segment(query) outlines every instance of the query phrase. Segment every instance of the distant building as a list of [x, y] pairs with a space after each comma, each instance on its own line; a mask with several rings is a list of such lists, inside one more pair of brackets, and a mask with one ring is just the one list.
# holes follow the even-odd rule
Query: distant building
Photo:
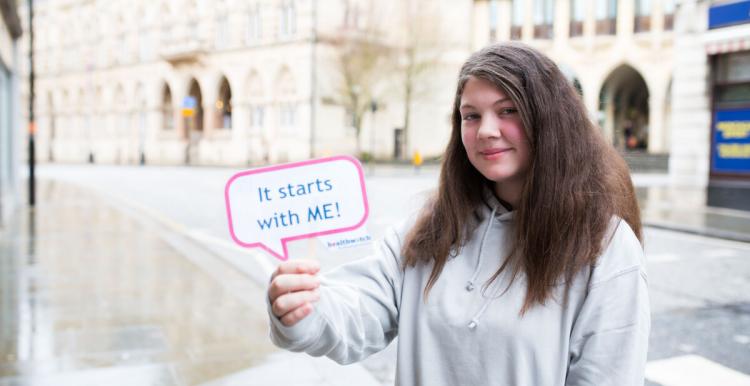
[[[416, 149], [427, 155], [438, 155], [446, 142], [450, 102], [458, 64], [465, 58], [468, 31], [441, 43], [439, 89], [421, 96], [411, 109], [410, 149], [404, 149], [403, 117], [397, 72], [379, 77], [374, 87], [375, 107], [353, 112], [340, 102], [345, 96], [372, 105], [365, 94], [369, 86], [352, 85], [350, 94], [363, 90], [361, 95], [342, 95], [336, 42], [343, 37], [355, 40], [377, 16], [383, 24], [406, 25], [402, 0], [377, 1], [337, 0], [260, 0], [248, 1], [170, 0], [166, 1], [80, 0], [59, 1], [49, 0], [35, 4], [37, 93], [39, 136], [38, 156], [41, 161], [69, 162], [238, 165], [288, 161], [329, 154], [354, 153], [358, 146], [354, 121], [362, 122], [358, 148], [379, 158], [407, 157]], [[468, 1], [440, 1], [441, 13], [471, 15]], [[401, 30], [391, 28], [377, 39], [388, 49], [398, 49]], [[27, 9], [20, 3], [19, 12], [23, 15]]]
[[[593, 120], [600, 124], [605, 135], [621, 151], [665, 160], [673, 183], [704, 187], [741, 181], [737, 173], [726, 173], [711, 167], [712, 114], [726, 105], [715, 97], [717, 91], [744, 96], [747, 25], [742, 21], [709, 28], [709, 12], [725, 5], [743, 6], [744, 1], [668, 0], [255, 0], [169, 0], [155, 1], [51, 0], [39, 3], [37, 39], [39, 159], [67, 162], [241, 165], [272, 163], [330, 154], [363, 152], [381, 159], [408, 158], [417, 150], [427, 158], [439, 156], [448, 138], [452, 97], [459, 67], [471, 52], [494, 41], [521, 40], [547, 53], [578, 88]], [[367, 41], [368, 36], [394, 54], [379, 67], [396, 69], [369, 79], [360, 75], [353, 86], [341, 93], [340, 39]], [[417, 24], [442, 26], [426, 34], [438, 41], [410, 58], [432, 58], [431, 68], [414, 82], [420, 88], [406, 104], [405, 73]], [[341, 101], [348, 98], [366, 102], [371, 108], [353, 109]], [[365, 26], [380, 23], [389, 27], [372, 36], [364, 33]], [[725, 154], [743, 154], [744, 145], [721, 146]]]
[[675, 96], [673, 105], [674, 121], [673, 128], [680, 133], [674, 136], [670, 166], [670, 171], [676, 182], [707, 186], [707, 201], [709, 205], [750, 210], [750, 1], [716, 1], [684, 0], [678, 11], [676, 45], [681, 48], [676, 52], [674, 84]]
[[[670, 0], [634, 1], [597, 0], [527, 1], [495, 0], [392, 0], [372, 2], [363, 0], [163, 1], [75, 1], [47, 1], [37, 6], [40, 159], [66, 162], [145, 163], [254, 164], [299, 159], [315, 154], [354, 153], [356, 148], [380, 158], [408, 157], [417, 150], [427, 157], [439, 155], [447, 141], [452, 94], [460, 65], [471, 52], [493, 41], [519, 39], [549, 53], [581, 91], [585, 102], [614, 144], [623, 150], [669, 154], [670, 84], [672, 75], [674, 2]], [[369, 109], [360, 114], [363, 130], [357, 146], [352, 113], [336, 99], [336, 36], [370, 22], [376, 12], [389, 24], [385, 44], [397, 48], [405, 46], [406, 34], [427, 11], [431, 7], [430, 21], [445, 28], [436, 31], [441, 42], [432, 72], [416, 81], [424, 89], [406, 106], [396, 72], [380, 81], [375, 114]], [[403, 53], [392, 61], [400, 66], [405, 60]], [[63, 22], [73, 19], [82, 21], [73, 25]]]
[[1, 229], [18, 202], [19, 182], [18, 170], [19, 156], [19, 147], [21, 143], [19, 128], [19, 108], [18, 73], [19, 57], [17, 43], [22, 31], [16, 8], [15, 0], [0, 0], [0, 12], [2, 16], [2, 22], [0, 26], [0, 227]]
[[667, 155], [670, 151], [670, 104], [674, 49], [674, 26], [675, 0], [642, 0], [628, 1], [606, 0], [476, 0], [474, 4], [474, 30], [472, 47], [476, 49], [493, 41], [520, 40], [543, 51], [553, 59], [579, 91], [592, 116], [615, 146], [623, 151]]

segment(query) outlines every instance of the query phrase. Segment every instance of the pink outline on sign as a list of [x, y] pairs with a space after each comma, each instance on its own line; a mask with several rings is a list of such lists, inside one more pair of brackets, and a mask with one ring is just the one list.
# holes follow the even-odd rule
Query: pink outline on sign
[[[288, 257], [287, 243], [291, 241], [344, 232], [353, 230], [361, 227], [365, 222], [369, 215], [369, 206], [365, 186], [363, 168], [356, 158], [349, 156], [335, 156], [311, 160], [284, 164], [261, 168], [238, 173], [230, 178], [225, 187], [225, 199], [228, 223], [231, 237], [238, 244], [246, 248], [256, 247], [260, 247], [281, 260], [286, 261]], [[280, 239], [283, 249], [284, 256], [278, 254], [261, 242], [251, 243], [250, 244], [242, 242], [236, 235], [232, 223], [232, 218], [229, 197], [229, 188], [233, 181], [238, 178], [244, 176], [316, 164], [329, 162], [342, 161], [342, 160], [351, 162], [357, 169], [360, 180], [360, 184], [364, 206], [364, 214], [361, 220], [353, 226], [324, 231], [311, 233], [283, 238]]]

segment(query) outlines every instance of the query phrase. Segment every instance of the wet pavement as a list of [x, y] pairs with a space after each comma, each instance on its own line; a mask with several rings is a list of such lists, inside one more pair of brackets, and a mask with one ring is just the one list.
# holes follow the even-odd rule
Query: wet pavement
[[[0, 233], [0, 385], [197, 385], [206, 386], [253, 385], [393, 385], [394, 344], [358, 365], [340, 366], [329, 360], [275, 350], [268, 339], [263, 285], [276, 262], [266, 256], [233, 246], [227, 239], [223, 203], [223, 184], [235, 170], [224, 168], [183, 168], [44, 165], [40, 170], [41, 189], [36, 212], [21, 211], [15, 222]], [[655, 325], [650, 359], [672, 358], [683, 353], [699, 354], [749, 375], [749, 370], [736, 359], [745, 357], [747, 320], [721, 310], [747, 309], [748, 245], [687, 235], [683, 232], [750, 241], [750, 213], [705, 206], [704, 191], [669, 186], [667, 175], [633, 175], [645, 225], [652, 294]], [[421, 202], [420, 197], [436, 183], [437, 169], [377, 168], [368, 171], [368, 194], [373, 208], [369, 229], [375, 239]], [[367, 254], [369, 246], [331, 252], [308, 240], [289, 247], [296, 257], [326, 255], [321, 261], [325, 268]], [[724, 333], [715, 345], [708, 342], [710, 335], [690, 332], [690, 328], [703, 320], [722, 326]], [[411, 193], [411, 198], [393, 196], [394, 189]], [[676, 233], [653, 228], [681, 230]]]
[[739, 210], [706, 206], [706, 190], [692, 187], [676, 187], [667, 185], [669, 176], [641, 174], [633, 177], [642, 214], [642, 222], [647, 226], [732, 240], [750, 242], [750, 212]]
[[87, 191], [66, 183], [41, 181], [38, 190], [38, 206], [34, 211], [23, 207], [8, 226], [0, 230], [0, 385], [193, 385], [211, 381], [260, 363], [274, 350], [267, 336], [267, 322], [261, 304], [250, 303], [245, 299], [263, 299], [259, 296], [240, 297], [236, 294], [258, 293], [259, 289], [233, 268], [218, 261], [211, 262], [212, 272], [208, 272], [183, 256], [165, 242], [157, 225], [127, 215]]

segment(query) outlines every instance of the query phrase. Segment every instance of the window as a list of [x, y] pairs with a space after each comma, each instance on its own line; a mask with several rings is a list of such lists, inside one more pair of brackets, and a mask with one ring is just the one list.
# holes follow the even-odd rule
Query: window
[[650, 30], [650, 26], [651, 0], [636, 0], [635, 5], [634, 28], [634, 32], [646, 32]]
[[617, 6], [617, 0], [597, 0], [596, 5], [596, 14], [597, 18], [596, 25], [596, 33], [600, 35], [614, 35], [616, 32]]
[[258, 41], [262, 38], [262, 29], [260, 8], [260, 4], [256, 3], [254, 6], [250, 6], [250, 10], [248, 11], [248, 15], [246, 35], [246, 44], [250, 45], [251, 44]]
[[172, 99], [171, 92], [169, 86], [165, 84], [163, 92], [161, 112], [163, 125], [162, 126], [163, 130], [168, 131], [173, 130], [174, 126], [174, 119]]
[[571, 0], [571, 6], [570, 13], [571, 17], [570, 26], [570, 36], [572, 37], [579, 36], [583, 35], [584, 11], [583, 0]]
[[149, 61], [152, 57], [152, 41], [151, 36], [151, 32], [142, 27], [139, 32], [138, 38], [139, 42], [139, 58], [141, 62]]
[[280, 126], [284, 128], [292, 128], [295, 124], [296, 107], [294, 103], [282, 103], [280, 106]]
[[663, 2], [664, 24], [664, 30], [672, 30], [674, 25], [675, 0], [664, 0]]
[[495, 42], [497, 39], [498, 15], [498, 11], [497, 0], [490, 0], [489, 5], [489, 42]]
[[359, 29], [362, 27], [361, 22], [360, 5], [357, 3], [353, 3], [349, 1], [345, 1], [344, 17], [343, 24], [344, 29]]
[[216, 48], [221, 49], [228, 47], [229, 39], [229, 27], [228, 16], [225, 14], [220, 14], [216, 20], [216, 39], [215, 44]]
[[249, 109], [250, 113], [250, 127], [257, 130], [261, 129], [264, 125], [264, 120], [265, 110], [263, 106], [257, 105], [251, 105]]
[[280, 7], [280, 19], [279, 23], [280, 29], [280, 36], [284, 37], [288, 37], [296, 33], [296, 15], [294, 1], [290, 0], [288, 1], [284, 1]]
[[519, 0], [512, 0], [511, 25], [511, 39], [518, 40], [522, 38], [523, 14], [523, 1]]
[[535, 24], [534, 29], [534, 37], [538, 39], [551, 39], [553, 35], [554, 0], [534, 0], [534, 20]]

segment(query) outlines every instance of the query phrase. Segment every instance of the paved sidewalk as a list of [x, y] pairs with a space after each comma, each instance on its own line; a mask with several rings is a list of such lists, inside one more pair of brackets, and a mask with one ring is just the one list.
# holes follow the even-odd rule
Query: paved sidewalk
[[37, 386], [198, 385], [377, 385], [372, 375], [361, 366], [340, 367], [326, 358], [313, 360], [304, 355], [278, 351], [269, 341], [263, 291], [243, 274], [196, 244], [164, 229], [158, 222], [129, 210], [88, 191], [65, 183], [40, 181], [37, 209], [22, 208], [8, 227], [0, 231], [0, 386], [33, 385]]
[[661, 174], [634, 174], [633, 178], [642, 212], [642, 220], [645, 226], [678, 231], [738, 241], [750, 242], [750, 212], [746, 211], [706, 206], [706, 193], [704, 189], [685, 187], [673, 187], [668, 185], [669, 176]]

